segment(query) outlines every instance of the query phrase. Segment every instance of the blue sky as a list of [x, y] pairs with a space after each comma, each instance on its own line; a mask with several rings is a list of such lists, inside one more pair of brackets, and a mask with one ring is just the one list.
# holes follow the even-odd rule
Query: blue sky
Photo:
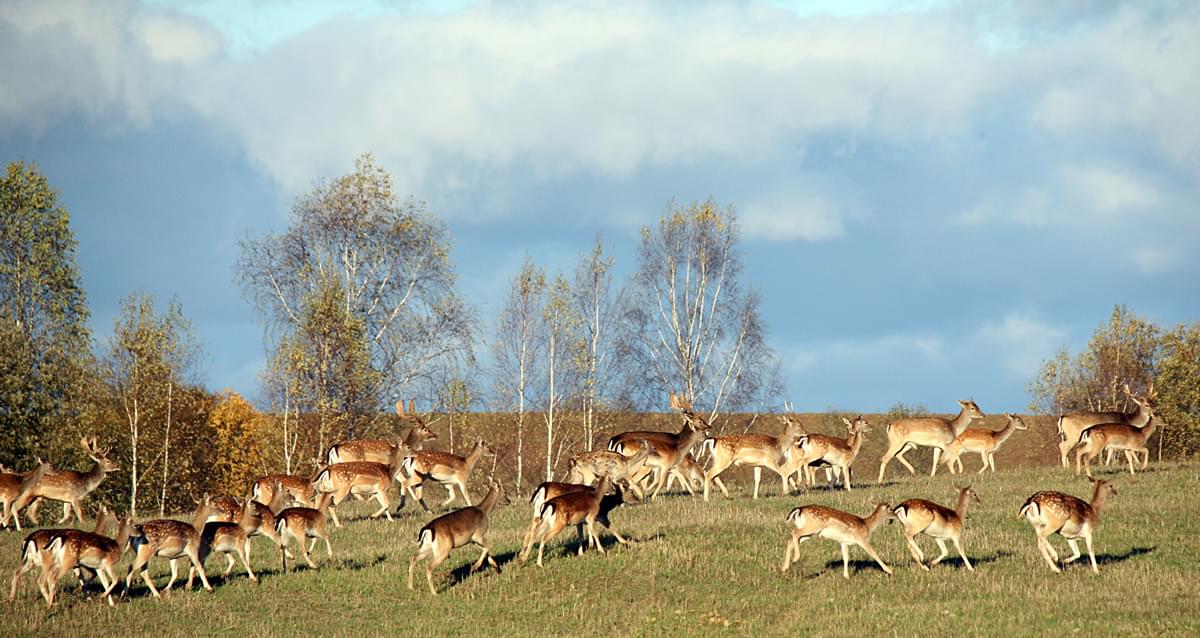
[[398, 191], [424, 200], [450, 226], [462, 291], [488, 321], [525, 253], [544, 266], [569, 270], [599, 231], [628, 272], [639, 227], [655, 220], [669, 200], [715, 199], [738, 208], [743, 221], [747, 281], [762, 291], [769, 340], [782, 358], [790, 398], [799, 409], [882, 410], [900, 401], [949, 412], [958, 398], [974, 397], [986, 412], [1021, 409], [1028, 403], [1023, 384], [1059, 345], [1079, 348], [1117, 302], [1165, 325], [1200, 319], [1200, 118], [1200, 4], [1167, 2], [664, 2], [381, 2], [361, 3], [195, 0], [179, 2], [4, 2], [0, 15], [0, 159], [37, 161], [70, 211], [97, 336], [108, 335], [120, 298], [137, 289], [180, 299], [208, 351], [204, 382], [253, 395], [262, 358], [261, 325], [238, 291], [232, 270], [238, 239], [284, 228], [289, 203], [317, 181], [350, 171], [354, 157], [369, 150], [394, 175]]

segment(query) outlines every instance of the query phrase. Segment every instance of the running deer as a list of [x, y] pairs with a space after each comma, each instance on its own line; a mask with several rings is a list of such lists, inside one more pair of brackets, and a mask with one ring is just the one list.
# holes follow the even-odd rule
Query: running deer
[[[565, 494], [589, 491], [593, 491], [594, 487], [582, 484], [554, 482], [544, 482], [535, 489], [530, 499], [533, 509], [533, 520], [522, 541], [522, 547], [529, 545], [541, 522], [540, 514], [545, 503]], [[614, 509], [629, 502], [626, 492], [619, 484], [613, 484], [614, 493], [604, 495], [601, 499], [601, 505], [595, 521], [601, 524], [612, 533], [619, 543], [624, 545], [629, 542], [613, 528], [608, 518], [608, 514]], [[580, 543], [584, 542], [584, 531], [582, 525], [576, 525]]]
[[231, 523], [240, 520], [243, 510], [243, 503], [233, 496], [222, 495], [210, 498], [211, 511], [206, 522], [222, 522]]
[[402, 446], [415, 451], [420, 450], [425, 442], [437, 440], [436, 436], [414, 411], [414, 401], [410, 400], [407, 412], [402, 401], [396, 402], [396, 411], [400, 418], [413, 425], [399, 446], [386, 439], [358, 439], [339, 442], [331, 446], [326, 454], [326, 462], [330, 465], [343, 462], [366, 461], [388, 464], [394, 449]]
[[95, 436], [89, 438], [85, 437], [81, 439], [81, 445], [95, 464], [87, 473], [70, 470], [46, 472], [12, 507], [18, 512], [33, 501], [26, 513], [31, 522], [37, 523], [37, 511], [40, 499], [63, 501], [63, 515], [56, 524], [62, 524], [70, 519], [72, 507], [79, 523], [83, 522], [81, 502], [90, 493], [95, 490], [109, 473], [120, 469], [119, 465], [108, 458], [109, 448], [97, 448]]
[[626, 456], [632, 456], [640, 450], [642, 440], [648, 443], [655, 449], [655, 455], [646, 459], [645, 463], [653, 472], [655, 476], [652, 488], [651, 498], [655, 498], [668, 482], [671, 475], [679, 472], [679, 466], [689, 454], [692, 447], [702, 441], [711, 427], [705, 419], [693, 411], [691, 404], [673, 392], [670, 396], [670, 406], [680, 411], [685, 420], [685, 425], [678, 434], [658, 432], [628, 432], [612, 438], [609, 443], [609, 449]]
[[47, 473], [53, 472], [53, 466], [36, 458], [37, 465], [34, 469], [23, 473], [10, 472], [5, 468], [0, 467], [0, 506], [2, 506], [2, 516], [0, 516], [0, 527], [7, 527], [11, 516], [17, 531], [22, 531], [20, 519], [20, 512], [15, 508], [15, 504], [23, 499]]
[[336, 506], [340, 504], [350, 495], [362, 498], [374, 498], [380, 504], [380, 508], [370, 516], [376, 518], [383, 514], [390, 522], [392, 519], [388, 491], [401, 472], [401, 465], [414, 455], [411, 450], [402, 445], [391, 449], [391, 457], [387, 464], [365, 461], [342, 462], [330, 465], [319, 471], [312, 484], [318, 494], [332, 494], [329, 512], [336, 527], [342, 526], [336, 512]]
[[121, 519], [115, 539], [95, 532], [55, 533], [46, 549], [53, 557], [53, 568], [45, 572], [43, 577], [46, 581], [44, 593], [48, 607], [53, 605], [59, 581], [68, 570], [85, 568], [96, 573], [104, 589], [103, 594], [109, 606], [114, 606], [112, 591], [120, 581], [116, 574], [115, 568], [128, 545], [132, 526], [131, 517], [127, 516]]
[[308, 507], [316, 504], [316, 493], [312, 483], [314, 476], [310, 476], [283, 474], [275, 474], [262, 477], [256, 480], [252, 488], [251, 497], [258, 502], [266, 504], [274, 501], [276, 489], [283, 489], [289, 499], [284, 504]]
[[422, 527], [418, 535], [418, 549], [410, 561], [407, 584], [410, 590], [414, 589], [413, 576], [417, 563], [427, 558], [431, 559], [426, 565], [427, 583], [432, 594], [437, 595], [432, 576], [433, 570], [445, 561], [453, 549], [472, 543], [480, 547], [483, 552], [471, 568], [472, 573], [481, 568], [485, 561], [499, 572], [499, 566], [491, 555], [491, 550], [486, 537], [489, 525], [489, 517], [497, 504], [508, 504], [509, 500], [501, 484], [493, 479], [487, 494], [477, 506], [467, 506], [436, 518]]
[[268, 539], [273, 547], [279, 545], [279, 539], [275, 529], [276, 519], [275, 512], [284, 510], [284, 501], [289, 498], [286, 491], [277, 486], [273, 491], [273, 498], [269, 503], [265, 504], [255, 500], [249, 494], [245, 499], [248, 509], [247, 515], [240, 521], [248, 537], [262, 536]]
[[[250, 551], [248, 530], [254, 526], [255, 510], [251, 505], [252, 501], [246, 500], [239, 511], [236, 521], [210, 521], [205, 524], [201, 533], [199, 548], [199, 561], [202, 566], [213, 552], [224, 554], [228, 563], [221, 577], [228, 578], [235, 565], [235, 556], [240, 559], [250, 580], [257, 584], [258, 580], [250, 566]], [[194, 564], [190, 569], [185, 588], [191, 589], [197, 569]]]
[[655, 453], [654, 448], [643, 438], [639, 443], [640, 450], [630, 458], [616, 452], [605, 450], [586, 452], [573, 456], [568, 463], [568, 483], [589, 485], [595, 482], [600, 475], [609, 474], [615, 481], [626, 481], [639, 499], [644, 499], [644, 493], [638, 480], [646, 466], [647, 459]]
[[1087, 429], [1081, 434], [1076, 455], [1076, 477], [1080, 472], [1081, 461], [1086, 471], [1088, 478], [1092, 478], [1090, 471], [1090, 466], [1093, 459], [1106, 449], [1122, 450], [1128, 462], [1131, 475], [1135, 474], [1134, 465], [1135, 456], [1139, 453], [1145, 454], [1141, 466], [1144, 471], [1148, 465], [1149, 451], [1146, 445], [1147, 441], [1156, 429], [1157, 418], [1152, 418], [1147, 424], [1141, 427], [1118, 423], [1096, 425]]
[[[310, 553], [317, 540], [323, 540], [327, 551], [327, 557], [332, 560], [332, 551], [327, 529], [326, 518], [332, 494], [324, 492], [318, 500], [316, 508], [302, 507], [293, 507], [277, 512], [275, 527], [280, 549], [283, 572], [287, 571], [288, 542], [290, 538], [295, 538], [305, 560], [311, 569], [316, 569], [316, 565], [311, 559]], [[311, 539], [308, 545], [304, 544], [306, 539]]]
[[998, 431], [982, 428], [969, 428], [963, 431], [950, 446], [947, 446], [943, 462], [952, 473], [963, 473], [963, 465], [960, 457], [963, 452], [978, 453], [981, 457], [982, 465], [978, 473], [982, 474], [990, 468], [995, 473], [995, 454], [1016, 431], [1029, 430], [1021, 417], [1006, 413], [1007, 422], [1004, 428]]
[[916, 475], [915, 469], [903, 456], [908, 450], [920, 446], [929, 446], [934, 448], [933, 462], [931, 468], [931, 476], [935, 475], [941, 454], [967, 427], [973, 420], [986, 418], [973, 400], [960, 401], [960, 413], [951, 420], [940, 417], [922, 417], [898, 419], [887, 426], [888, 447], [881, 461], [878, 483], [882, 483], [886, 467], [894, 457], [912, 474]]
[[466, 488], [467, 480], [485, 451], [494, 455], [494, 450], [485, 442], [479, 439], [466, 457], [445, 452], [431, 451], [419, 451], [404, 461], [404, 467], [408, 475], [401, 478], [401, 507], [406, 493], [419, 502], [426, 511], [430, 511], [423, 498], [423, 486], [425, 481], [431, 479], [447, 488], [448, 496], [441, 506], [446, 507], [455, 499], [455, 487], [468, 506], [472, 503]]
[[198, 504], [191, 523], [187, 523], [171, 519], [155, 519], [136, 525], [130, 540], [130, 547], [135, 555], [134, 562], [130, 567], [125, 580], [125, 593], [129, 590], [134, 574], [139, 574], [155, 598], [161, 597], [150, 576], [149, 563], [154, 556], [169, 559], [171, 577], [163, 591], [169, 592], [178, 576], [178, 559], [186, 557], [198, 572], [205, 591], [213, 592], [207, 578], [199, 554], [202, 531], [211, 512], [210, 500], [207, 493]]
[[[782, 494], [786, 496], [789, 492], [788, 485], [788, 473], [785, 469], [791, 457], [793, 444], [803, 430], [799, 421], [787, 415], [780, 415], [783, 430], [777, 435], [748, 434], [716, 436], [705, 440], [704, 445], [711, 449], [712, 462], [704, 477], [703, 499], [708, 502], [711, 483], [728, 468], [743, 465], [752, 466], [754, 479], [753, 498], [757, 500], [763, 468], [769, 469], [780, 476]], [[729, 494], [723, 483], [717, 485], [728, 499]]]
[[[38, 587], [43, 596], [46, 597], [45, 579], [53, 564], [53, 558], [47, 548], [51, 540], [58, 534], [81, 534], [86, 532], [74, 529], [48, 529], [36, 530], [26, 536], [21, 545], [21, 562], [14, 571], [11, 582], [10, 601], [15, 599], [20, 576], [35, 568], [39, 568]], [[117, 519], [106, 507], [102, 505], [92, 533], [104, 535]], [[83, 574], [78, 569], [76, 574], [82, 588]]]
[[1110, 496], [1116, 495], [1117, 491], [1111, 481], [1090, 479], [1093, 485], [1092, 500], [1088, 503], [1077, 497], [1054, 491], [1040, 491], [1029, 497], [1017, 514], [1017, 519], [1024, 517], [1034, 528], [1040, 553], [1056, 574], [1062, 571], [1058, 564], [1059, 556], [1049, 541], [1050, 536], [1057, 533], [1065, 538], [1074, 554], [1063, 561], [1064, 566], [1079, 558], [1081, 554], [1077, 539], [1084, 538], [1093, 572], [1098, 574], [1098, 568], [1094, 553], [1092, 537], [1099, 527], [1101, 510]]
[[842, 553], [844, 577], [848, 579], [849, 547], [858, 544], [890, 576], [893, 572], [880, 558], [870, 543], [870, 536], [889, 516], [889, 503], [879, 503], [871, 514], [864, 518], [833, 508], [816, 505], [807, 505], [795, 508], [785, 518], [794, 528], [786, 545], [785, 556], [781, 570], [785, 572], [791, 565], [799, 560], [799, 544], [817, 535], [840, 543]]
[[543, 566], [544, 544], [563, 530], [567, 525], [586, 526], [586, 543], [581, 533], [579, 553], [582, 554], [585, 546], [595, 547], [603, 554], [607, 553], [596, 532], [595, 525], [600, 513], [602, 499], [607, 493], [611, 484], [611, 478], [605, 475], [594, 489], [568, 493], [545, 502], [534, 521], [533, 533], [526, 536], [527, 540], [518, 557], [522, 564], [526, 561], [534, 543], [539, 543], [537, 563], [539, 567]]
[[853, 422], [843, 417], [843, 422], [847, 427], [848, 437], [844, 439], [818, 434], [802, 435], [797, 442], [792, 462], [786, 469], [789, 476], [798, 470], [802, 470], [807, 484], [811, 485], [815, 483], [814, 472], [817, 467], [824, 466], [831, 468], [842, 476], [844, 487], [847, 491], [851, 490], [851, 466], [856, 458], [867, 433], [871, 431], [870, 424], [860, 414]]
[[[961, 542], [962, 529], [968, 505], [981, 503], [977, 493], [969, 486], [958, 488], [958, 500], [953, 510], [936, 503], [922, 499], [907, 499], [891, 510], [893, 517], [901, 523], [906, 541], [913, 557], [923, 570], [928, 571], [930, 566], [939, 564], [948, 554], [947, 540], [952, 541], [968, 570], [975, 571], [963, 549]], [[925, 555], [915, 541], [917, 534], [925, 534], [934, 538], [941, 552], [939, 556], [926, 565], [924, 561]]]
[[1136, 395], [1131, 392], [1129, 387], [1126, 383], [1122, 389], [1130, 401], [1134, 404], [1135, 408], [1132, 412], [1115, 411], [1070, 413], [1060, 416], [1057, 422], [1057, 426], [1061, 439], [1059, 446], [1062, 467], [1069, 468], [1068, 453], [1078, 445], [1082, 433], [1090, 427], [1103, 424], [1122, 424], [1138, 427], [1145, 427], [1152, 420], [1155, 404], [1155, 393], [1152, 384], [1144, 395]]

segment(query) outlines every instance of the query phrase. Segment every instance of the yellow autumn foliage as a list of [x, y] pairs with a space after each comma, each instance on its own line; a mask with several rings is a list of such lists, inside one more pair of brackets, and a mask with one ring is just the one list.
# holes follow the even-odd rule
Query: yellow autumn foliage
[[221, 394], [217, 405], [211, 413], [210, 424], [215, 432], [216, 460], [213, 466], [215, 490], [240, 497], [247, 495], [251, 483], [256, 477], [266, 473], [265, 458], [270, 425], [267, 417], [261, 414], [234, 390], [227, 390]]

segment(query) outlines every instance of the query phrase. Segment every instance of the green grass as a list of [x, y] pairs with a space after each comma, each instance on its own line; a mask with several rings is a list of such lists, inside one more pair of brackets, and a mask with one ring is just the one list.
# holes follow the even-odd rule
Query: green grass
[[[819, 539], [801, 545], [802, 559], [785, 574], [778, 572], [788, 532], [783, 518], [794, 505], [817, 502], [865, 515], [874, 501], [922, 497], [949, 504], [955, 480], [945, 476], [911, 478], [897, 467], [884, 487], [866, 484], [850, 493], [821, 489], [780, 498], [776, 481], [765, 482], [769, 497], [751, 501], [739, 474], [734, 498], [710, 501], [676, 495], [613, 512], [614, 525], [639, 542], [630, 547], [611, 546], [609, 555], [573, 556], [574, 533], [565, 534], [547, 547], [546, 566], [518, 565], [514, 559], [530, 516], [523, 500], [496, 511], [489, 536], [504, 572], [465, 573], [479, 550], [460, 548], [435, 574], [442, 595], [429, 595], [419, 568], [413, 593], [404, 584], [417, 530], [430, 518], [410, 511], [394, 522], [358, 520], [370, 510], [365, 505], [343, 506], [348, 524], [333, 533], [334, 561], [319, 560], [319, 569], [280, 574], [278, 552], [260, 538], [253, 540], [253, 562], [263, 581], [256, 587], [237, 568], [228, 583], [214, 576], [215, 593], [176, 591], [157, 601], [136, 584], [130, 598], [109, 609], [92, 589], [81, 597], [70, 582], [53, 609], [47, 610], [27, 576], [16, 601], [0, 617], [0, 636], [207, 635], [348, 635], [368, 632], [413, 635], [605, 635], [817, 632], [839, 634], [992, 634], [1069, 633], [1197, 635], [1200, 631], [1199, 561], [1200, 477], [1194, 464], [1157, 464], [1135, 478], [1113, 472], [1120, 493], [1106, 507], [1095, 541], [1102, 572], [1092, 575], [1085, 557], [1058, 576], [1040, 559], [1030, 525], [1013, 517], [1028, 494], [1048, 488], [1088, 497], [1089, 484], [1056, 467], [1023, 468], [977, 478], [968, 474], [984, 502], [969, 513], [963, 542], [978, 571], [970, 574], [955, 558], [924, 573], [913, 564], [896, 523], [878, 529], [873, 544], [896, 574], [888, 578], [859, 549], [852, 550], [851, 579], [842, 579], [838, 545]], [[0, 566], [8, 576], [16, 564], [22, 533], [0, 530]], [[219, 572], [225, 562], [219, 557], [210, 560], [210, 572]], [[867, 480], [871, 464], [863, 459], [858, 475]], [[925, 538], [926, 554], [936, 555], [936, 546]], [[160, 563], [157, 584], [163, 584], [166, 566]], [[1066, 553], [1065, 543], [1055, 536], [1056, 547]]]

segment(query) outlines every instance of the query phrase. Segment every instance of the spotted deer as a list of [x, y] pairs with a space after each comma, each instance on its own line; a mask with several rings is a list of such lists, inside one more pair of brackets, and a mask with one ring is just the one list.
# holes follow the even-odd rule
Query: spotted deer
[[251, 498], [261, 503], [271, 503], [274, 499], [276, 489], [283, 489], [287, 496], [287, 501], [283, 504], [308, 507], [316, 504], [316, 492], [312, 484], [314, 476], [283, 474], [272, 474], [257, 479], [252, 487]]
[[421, 504], [427, 512], [429, 508], [423, 499], [423, 485], [428, 480], [432, 480], [442, 485], [447, 489], [448, 495], [442, 506], [447, 506], [455, 499], [455, 488], [469, 506], [472, 502], [466, 488], [467, 480], [485, 451], [494, 455], [494, 451], [486, 442], [478, 440], [466, 457], [446, 452], [430, 451], [419, 451], [405, 461], [404, 468], [407, 475], [400, 478], [402, 491], [402, 505], [405, 492]]
[[380, 504], [380, 508], [370, 516], [376, 518], [383, 514], [390, 522], [392, 519], [388, 491], [395, 480], [400, 476], [402, 464], [412, 457], [413, 452], [402, 445], [391, 449], [391, 457], [387, 464], [365, 461], [342, 462], [327, 466], [318, 473], [313, 481], [313, 486], [318, 494], [332, 494], [332, 499], [328, 509], [336, 527], [342, 526], [336, 512], [336, 507], [352, 494], [358, 497], [373, 498]]
[[72, 533], [59, 533], [53, 536], [47, 548], [53, 559], [53, 568], [46, 571], [43, 577], [46, 581], [44, 593], [48, 607], [53, 605], [59, 581], [68, 570], [85, 568], [96, 573], [104, 589], [103, 594], [109, 606], [114, 606], [112, 591], [120, 581], [115, 569], [128, 544], [132, 526], [132, 519], [128, 516], [121, 519], [115, 538], [95, 533], [82, 532]]
[[853, 422], [843, 416], [843, 423], [847, 426], [848, 437], [844, 439], [818, 434], [802, 435], [796, 443], [796, 450], [786, 470], [789, 476], [797, 471], [803, 471], [806, 484], [813, 485], [815, 481], [813, 474], [817, 466], [826, 466], [831, 468], [843, 478], [843, 486], [847, 491], [851, 490], [851, 466], [856, 458], [867, 433], [871, 431], [870, 424], [860, 414]]
[[[317, 500], [317, 508], [301, 507], [291, 507], [277, 513], [275, 527], [279, 545], [283, 571], [287, 572], [288, 542], [293, 537], [296, 541], [309, 568], [316, 569], [316, 565], [312, 560], [310, 555], [313, 547], [318, 539], [323, 540], [327, 551], [327, 557], [332, 560], [332, 553], [326, 520], [332, 494], [324, 493]], [[310, 540], [309, 545], [304, 544], [306, 539]]]
[[1069, 468], [1068, 453], [1078, 445], [1083, 432], [1092, 426], [1104, 424], [1122, 424], [1140, 428], [1146, 426], [1153, 417], [1155, 405], [1155, 392], [1152, 384], [1144, 395], [1137, 395], [1131, 392], [1129, 385], [1125, 384], [1122, 390], [1135, 407], [1134, 411], [1087, 411], [1068, 413], [1059, 417], [1057, 427], [1061, 440], [1059, 444], [1061, 463], [1064, 468]]
[[12, 505], [17, 512], [30, 505], [26, 511], [27, 517], [31, 522], [37, 523], [37, 510], [41, 499], [63, 501], [63, 515], [56, 524], [60, 525], [70, 520], [72, 508], [79, 523], [83, 522], [81, 503], [84, 498], [98, 487], [108, 473], [119, 470], [120, 466], [108, 457], [109, 449], [97, 447], [95, 436], [89, 438], [85, 437], [81, 439], [81, 445], [95, 464], [87, 473], [70, 470], [47, 472]]
[[843, 558], [843, 576], [849, 580], [849, 549], [851, 545], [858, 545], [890, 576], [893, 572], [881, 559], [870, 544], [870, 536], [889, 516], [889, 503], [879, 503], [871, 514], [864, 518], [833, 508], [817, 505], [807, 505], [795, 508], [785, 518], [793, 528], [786, 546], [785, 557], [780, 571], [786, 571], [791, 565], [799, 560], [799, 544], [815, 536], [830, 539], [840, 544]]
[[[978, 504], [980, 500], [976, 492], [969, 486], [958, 488], [958, 499], [954, 510], [924, 499], [907, 499], [891, 510], [892, 516], [901, 523], [906, 541], [913, 558], [923, 570], [928, 571], [930, 566], [939, 564], [948, 555], [947, 540], [953, 542], [967, 570], [975, 571], [962, 547], [961, 538], [963, 524], [968, 506], [973, 503]], [[920, 534], [925, 534], [935, 539], [941, 553], [927, 565], [924, 560], [925, 555], [915, 541], [915, 537]]]
[[963, 431], [950, 446], [947, 447], [942, 461], [952, 473], [963, 473], [963, 465], [960, 458], [962, 453], [967, 452], [979, 453], [982, 465], [978, 473], [982, 474], [990, 468], [995, 473], [995, 454], [1016, 431], [1024, 431], [1029, 429], [1020, 416], [1005, 413], [1007, 420], [1005, 427], [998, 431], [982, 428], [969, 428]]
[[[752, 466], [754, 479], [753, 498], [758, 499], [763, 467], [780, 475], [782, 495], [789, 494], [788, 483], [788, 473], [785, 469], [791, 457], [794, 442], [804, 431], [799, 421], [788, 415], [781, 415], [780, 420], [783, 424], [783, 430], [777, 435], [747, 434], [724, 435], [706, 439], [704, 445], [711, 449], [712, 462], [704, 477], [703, 499], [709, 500], [710, 486], [717, 477], [728, 468], [743, 465]], [[723, 483], [717, 485], [728, 499], [729, 494]]]
[[1144, 426], [1140, 427], [1119, 423], [1103, 424], [1090, 427], [1081, 434], [1076, 455], [1076, 464], [1075, 475], [1079, 476], [1081, 463], [1086, 470], [1087, 476], [1091, 478], [1090, 467], [1092, 460], [1106, 449], [1122, 451], [1128, 462], [1131, 475], [1135, 475], [1134, 458], [1141, 452], [1144, 456], [1141, 466], [1144, 471], [1148, 465], [1149, 453], [1146, 442], [1156, 429], [1157, 418], [1153, 418]]
[[490, 546], [486, 538], [491, 514], [496, 505], [510, 502], [500, 482], [492, 480], [487, 494], [477, 506], [468, 506], [438, 517], [423, 526], [418, 535], [418, 549], [410, 561], [407, 585], [410, 590], [414, 590], [413, 575], [419, 561], [429, 558], [426, 568], [427, 583], [432, 594], [437, 595], [437, 590], [433, 584], [432, 571], [445, 561], [453, 549], [472, 543], [479, 546], [483, 552], [471, 568], [472, 573], [481, 568], [485, 561], [499, 572], [499, 566], [491, 554]]
[[20, 512], [14, 507], [17, 502], [21, 501], [46, 474], [52, 472], [53, 468], [50, 464], [37, 459], [37, 466], [32, 470], [23, 473], [11, 472], [4, 468], [0, 467], [0, 507], [2, 507], [2, 516], [0, 516], [0, 527], [7, 527], [11, 518], [17, 531], [22, 531], [20, 519]]
[[647, 466], [645, 461], [655, 453], [655, 449], [643, 438], [639, 441], [640, 449], [631, 458], [610, 450], [596, 450], [575, 455], [568, 462], [568, 482], [589, 485], [595, 482], [599, 476], [607, 474], [613, 477], [614, 481], [626, 481], [640, 500], [645, 497], [638, 477]]
[[527, 540], [519, 555], [519, 561], [525, 563], [534, 543], [538, 543], [538, 557], [536, 562], [539, 567], [543, 566], [543, 556], [545, 543], [563, 530], [568, 525], [586, 525], [586, 542], [581, 538], [579, 553], [582, 554], [585, 546], [597, 548], [603, 554], [607, 554], [595, 530], [595, 525], [600, 512], [601, 502], [611, 486], [611, 478], [605, 474], [594, 489], [568, 493], [547, 501], [542, 507], [534, 521], [533, 533], [526, 536]]
[[436, 436], [414, 411], [414, 401], [410, 400], [407, 412], [402, 400], [396, 403], [396, 411], [400, 418], [412, 424], [412, 426], [399, 446], [386, 439], [357, 439], [338, 442], [331, 446], [326, 453], [326, 463], [330, 465], [343, 462], [366, 461], [387, 464], [395, 448], [402, 446], [415, 451], [422, 449], [424, 442], [437, 440]]
[[1077, 539], [1084, 538], [1093, 573], [1099, 573], [1093, 549], [1093, 536], [1099, 527], [1101, 510], [1109, 497], [1118, 493], [1111, 481], [1090, 479], [1093, 485], [1092, 498], [1090, 503], [1071, 495], [1053, 491], [1040, 491], [1028, 498], [1017, 514], [1017, 519], [1024, 517], [1033, 527], [1036, 534], [1039, 551], [1054, 572], [1058, 573], [1062, 571], [1058, 564], [1059, 556], [1049, 541], [1049, 537], [1056, 533], [1064, 537], [1074, 553], [1062, 562], [1064, 566], [1079, 558], [1081, 554]]
[[129, 590], [134, 574], [139, 574], [155, 598], [162, 596], [150, 577], [148, 564], [155, 556], [168, 559], [171, 570], [171, 577], [163, 591], [168, 593], [178, 576], [178, 559], [186, 557], [199, 574], [202, 585], [206, 591], [212, 592], [212, 588], [207, 579], [199, 554], [202, 531], [211, 512], [210, 500], [207, 493], [199, 503], [190, 523], [169, 519], [155, 519], [136, 525], [130, 540], [130, 547], [136, 557], [125, 578], [125, 592]]
[[960, 401], [960, 413], [952, 419], [937, 417], [924, 417], [904, 418], [891, 422], [887, 427], [888, 447], [881, 460], [878, 482], [882, 483], [887, 466], [894, 457], [912, 474], [916, 475], [915, 468], [902, 456], [909, 450], [921, 445], [935, 448], [931, 470], [931, 476], [935, 475], [941, 454], [968, 426], [973, 420], [986, 418], [973, 400]]
[[[9, 601], [15, 600], [20, 577], [24, 574], [36, 568], [40, 569], [38, 580], [39, 591], [46, 597], [45, 577], [53, 565], [53, 558], [47, 548], [50, 542], [56, 535], [83, 533], [80, 529], [54, 529], [48, 528], [35, 531], [26, 536], [21, 545], [21, 562], [13, 572]], [[116, 516], [102, 505], [92, 533], [104, 535], [116, 521]], [[88, 571], [85, 566], [75, 573], [82, 587], [83, 572]]]
[[646, 459], [645, 464], [654, 473], [654, 480], [650, 490], [652, 498], [656, 497], [666, 485], [671, 475], [679, 472], [679, 467], [694, 446], [702, 441], [711, 427], [703, 417], [695, 413], [690, 403], [674, 392], [670, 396], [670, 407], [679, 410], [686, 422], [679, 434], [656, 432], [632, 432], [619, 435], [610, 439], [609, 449], [625, 456], [634, 456], [641, 448], [641, 441], [648, 443], [654, 448], [655, 454]]

